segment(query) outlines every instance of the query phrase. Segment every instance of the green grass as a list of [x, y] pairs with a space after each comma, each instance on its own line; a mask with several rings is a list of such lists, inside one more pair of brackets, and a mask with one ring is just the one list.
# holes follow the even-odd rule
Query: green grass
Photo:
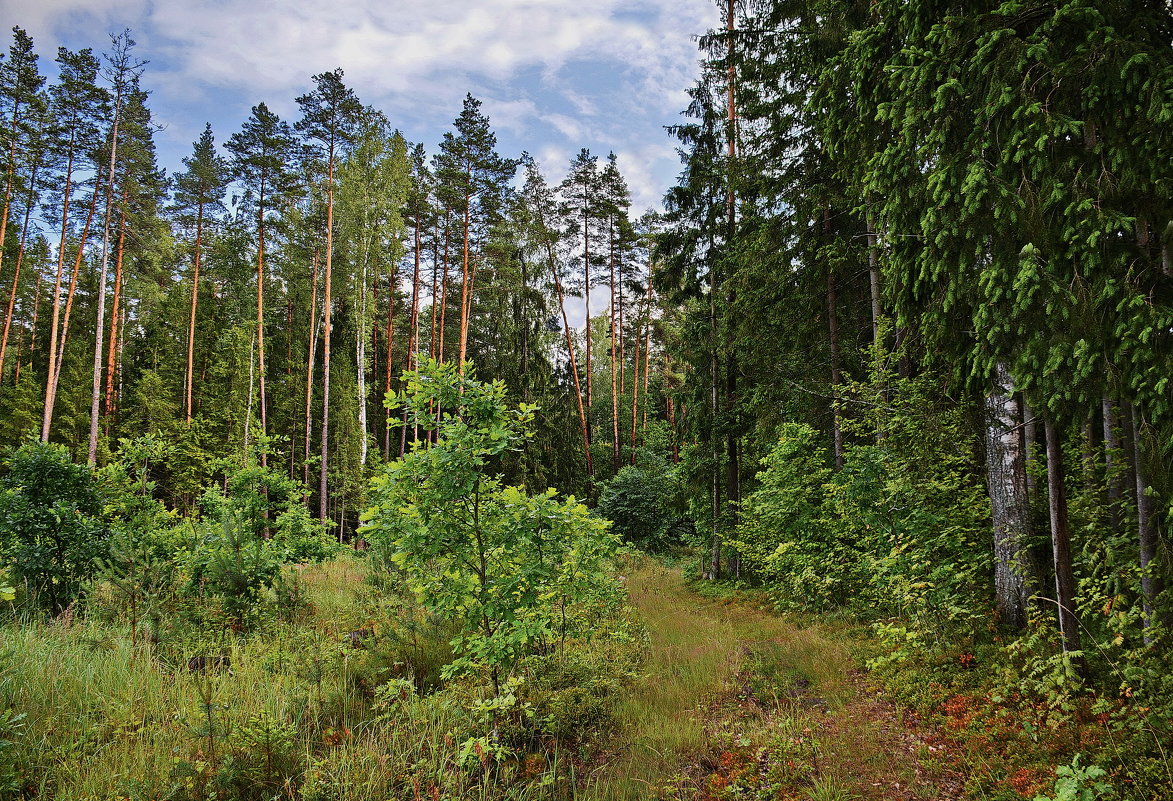
[[840, 704], [850, 691], [845, 679], [852, 659], [813, 629], [801, 630], [776, 616], [736, 601], [702, 598], [688, 588], [676, 570], [648, 561], [636, 565], [627, 579], [631, 601], [644, 618], [652, 640], [645, 678], [622, 700], [616, 713], [620, 725], [611, 760], [591, 778], [580, 797], [605, 801], [649, 798], [686, 764], [702, 755], [710, 746], [706, 726], [705, 707], [730, 690], [741, 665], [746, 644], [777, 643], [773, 670], [807, 678], [830, 703]]
[[[53, 621], [4, 626], [0, 651], [0, 703], [26, 715], [12, 740], [26, 795], [41, 799], [101, 799], [208, 798], [286, 797], [300, 785], [304, 798], [356, 801], [386, 797], [421, 764], [435, 765], [443, 775], [456, 746], [467, 734], [469, 720], [455, 700], [437, 696], [382, 709], [356, 679], [358, 663], [369, 656], [345, 643], [344, 633], [364, 623], [365, 610], [354, 592], [362, 590], [363, 563], [345, 558], [326, 564], [301, 570], [315, 612], [297, 622], [272, 624], [262, 632], [244, 637], [187, 635], [176, 642], [163, 641], [154, 657], [143, 642], [132, 648], [128, 628], [121, 624], [80, 619], [67, 627]], [[277, 776], [271, 754], [246, 735], [246, 725], [268, 720], [281, 737], [285, 775]], [[227, 655], [231, 660], [231, 671], [203, 675], [186, 670], [186, 659], [199, 654]]]
[[[722, 761], [753, 763], [765, 754], [783, 762], [791, 757], [802, 765], [791, 775], [786, 797], [823, 801], [880, 798], [896, 783], [905, 788], [917, 783], [917, 757], [898, 746], [900, 720], [864, 694], [855, 675], [854, 642], [846, 621], [793, 620], [773, 613], [757, 595], [709, 590], [703, 597], [688, 586], [676, 569], [646, 561], [632, 567], [628, 582], [632, 603], [646, 621], [652, 641], [645, 676], [618, 706], [619, 725], [609, 760], [593, 772], [578, 798], [611, 801], [703, 795], [706, 780], [723, 772]], [[736, 795], [748, 798], [773, 798], [776, 790], [756, 789], [766, 795]], [[917, 786], [915, 791], [931, 793], [933, 787]]]

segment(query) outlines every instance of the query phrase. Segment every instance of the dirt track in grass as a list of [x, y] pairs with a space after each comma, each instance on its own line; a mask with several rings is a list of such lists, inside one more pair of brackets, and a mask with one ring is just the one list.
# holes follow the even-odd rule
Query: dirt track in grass
[[873, 799], [916, 799], [950, 801], [964, 797], [964, 776], [955, 765], [952, 743], [892, 704], [857, 670], [846, 639], [823, 626], [800, 627], [751, 601], [706, 599], [689, 589], [677, 570], [646, 562], [627, 578], [631, 599], [650, 629], [651, 651], [645, 674], [618, 709], [620, 728], [607, 753], [594, 770], [581, 797], [595, 799]]

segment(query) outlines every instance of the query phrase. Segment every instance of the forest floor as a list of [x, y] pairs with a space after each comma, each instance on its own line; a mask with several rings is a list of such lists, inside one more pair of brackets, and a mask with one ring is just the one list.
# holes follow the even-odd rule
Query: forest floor
[[954, 744], [910, 713], [899, 709], [855, 667], [846, 630], [823, 624], [800, 627], [750, 599], [707, 599], [690, 590], [679, 571], [647, 561], [628, 575], [629, 596], [650, 630], [651, 650], [645, 677], [624, 700], [619, 711], [619, 733], [597, 766], [584, 797], [602, 799], [719, 799], [726, 798], [842, 800], [853, 799], [958, 799], [964, 796], [965, 779]]

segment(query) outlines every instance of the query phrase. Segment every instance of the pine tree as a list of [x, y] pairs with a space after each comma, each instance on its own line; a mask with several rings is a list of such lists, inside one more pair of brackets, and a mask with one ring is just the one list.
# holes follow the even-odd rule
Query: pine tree
[[340, 155], [353, 136], [354, 125], [362, 111], [362, 106], [354, 94], [342, 81], [342, 69], [313, 76], [315, 90], [296, 99], [302, 111], [302, 118], [294, 125], [303, 135], [317, 143], [316, 147], [325, 164], [326, 174], [326, 236], [323, 250], [325, 267], [323, 308], [325, 317], [323, 325], [323, 377], [319, 488], [319, 516], [326, 520], [328, 508], [327, 481], [328, 473], [329, 417], [329, 396], [331, 361], [332, 292], [335, 172]]
[[127, 31], [111, 38], [111, 51], [106, 55], [107, 65], [102, 73], [112, 85], [113, 109], [109, 138], [109, 157], [106, 180], [106, 211], [103, 232], [95, 330], [95, 340], [90, 412], [90, 426], [88, 448], [88, 464], [96, 466], [102, 374], [103, 342], [105, 331], [105, 303], [110, 245], [110, 227], [114, 211], [114, 186], [119, 138], [119, 129], [124, 105], [132, 93], [138, 89], [137, 80], [146, 62], [135, 61], [130, 53], [135, 43]]
[[[295, 139], [289, 126], [267, 108], [263, 102], [253, 108], [241, 131], [233, 135], [225, 146], [232, 153], [234, 171], [248, 192], [247, 201], [251, 206], [256, 218], [256, 341], [258, 365], [259, 410], [262, 437], [268, 435], [265, 352], [265, 326], [264, 301], [266, 278], [266, 230], [267, 212], [282, 204], [295, 187], [290, 165], [295, 153]], [[261, 448], [261, 466], [267, 466], [267, 449]]]
[[467, 354], [470, 317], [472, 313], [472, 295], [477, 266], [483, 259], [483, 254], [476, 252], [485, 245], [491, 227], [500, 219], [508, 189], [507, 182], [514, 174], [518, 162], [498, 155], [495, 150], [496, 138], [490, 127], [488, 118], [480, 112], [481, 102], [468, 94], [465, 99], [461, 113], [454, 122], [455, 132], [445, 133], [436, 158], [436, 175], [448, 194], [456, 203], [456, 212], [460, 215], [462, 238], [462, 262], [460, 322], [458, 345], [458, 364], [462, 366]]
[[[49, 146], [52, 168], [60, 173], [60, 233], [51, 314], [45, 399], [40, 440], [48, 442], [59, 378], [57, 359], [61, 307], [60, 300], [66, 248], [71, 229], [70, 211], [75, 170], [81, 157], [97, 148], [99, 140], [98, 121], [103, 115], [109, 100], [107, 92], [98, 86], [99, 62], [88, 49], [74, 53], [59, 47], [57, 61], [59, 68], [59, 82], [50, 88], [50, 115], [56, 124], [56, 135]], [[94, 202], [98, 198], [95, 185]]]
[[194, 226], [192, 282], [184, 388], [186, 424], [190, 427], [192, 418], [192, 399], [194, 383], [194, 363], [197, 314], [202, 248], [204, 241], [205, 227], [213, 229], [223, 208], [223, 197], [230, 179], [229, 164], [216, 150], [211, 126], [209, 122], [200, 138], [193, 145], [192, 155], [184, 159], [185, 172], [175, 175], [174, 209], [177, 213], [177, 221], [189, 230]]

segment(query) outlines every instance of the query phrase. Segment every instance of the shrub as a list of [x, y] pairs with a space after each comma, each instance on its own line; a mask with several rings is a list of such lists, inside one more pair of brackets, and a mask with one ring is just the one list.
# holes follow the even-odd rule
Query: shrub
[[275, 548], [264, 541], [255, 538], [246, 528], [239, 517], [225, 514], [218, 529], [203, 532], [186, 558], [187, 580], [185, 589], [191, 595], [209, 603], [214, 618], [219, 611], [233, 628], [240, 629], [254, 622], [254, 613], [258, 611], [267, 593], [275, 589], [281, 580], [282, 562]]
[[11, 567], [13, 578], [26, 583], [38, 602], [57, 614], [82, 594], [84, 584], [94, 575], [98, 559], [105, 554], [109, 529], [102, 513], [102, 501], [93, 473], [87, 466], [73, 463], [66, 449], [58, 445], [35, 442], [24, 445], [8, 456], [8, 473], [0, 481], [0, 558]]
[[647, 466], [625, 466], [604, 485], [601, 498], [595, 510], [597, 515], [612, 522], [614, 532], [627, 542], [647, 551], [660, 551], [675, 544], [679, 516], [672, 511], [674, 498], [680, 492], [677, 472], [663, 465], [652, 464]]
[[310, 515], [304, 502], [305, 486], [275, 469], [249, 465], [228, 477], [225, 490], [215, 487], [208, 488], [201, 499], [203, 515], [217, 521], [227, 514], [238, 517], [243, 529], [258, 538], [271, 539], [279, 548], [281, 559], [288, 562], [319, 562], [334, 557], [342, 546], [328, 534], [326, 524]]
[[[522, 488], [505, 486], [489, 471], [496, 460], [526, 438], [533, 407], [510, 410], [505, 404], [505, 384], [476, 382], [469, 367], [461, 376], [454, 365], [430, 363], [420, 371], [404, 373], [407, 389], [388, 403], [393, 408], [407, 406], [408, 424], [438, 433], [431, 447], [416, 446], [409, 454], [390, 464], [373, 480], [372, 495], [376, 503], [363, 515], [365, 533], [384, 563], [397, 566], [428, 612], [458, 621], [462, 631], [454, 641], [457, 657], [449, 672], [488, 668], [497, 690], [518, 659], [544, 644], [568, 637], [566, 607], [615, 594], [619, 589], [605, 567], [618, 542], [604, 521], [597, 519], [572, 498], [560, 500], [553, 489], [530, 497]], [[438, 422], [432, 409], [444, 410]]]

